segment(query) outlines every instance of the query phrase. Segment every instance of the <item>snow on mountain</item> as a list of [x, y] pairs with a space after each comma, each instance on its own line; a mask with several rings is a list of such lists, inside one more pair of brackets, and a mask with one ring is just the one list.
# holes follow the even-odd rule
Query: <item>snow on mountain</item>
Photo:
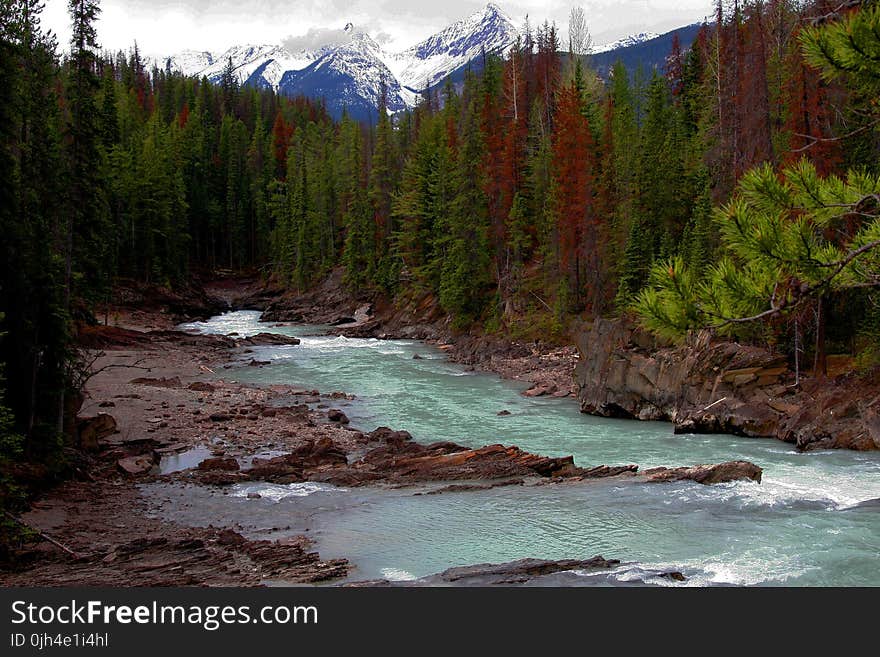
[[592, 47], [590, 52], [593, 54], [603, 53], [640, 44], [660, 36], [659, 34], [651, 32], [644, 32], [637, 34], [628, 36], [617, 40], [607, 44]]
[[215, 63], [214, 55], [206, 51], [197, 51], [187, 50], [173, 56], [162, 59], [150, 58], [157, 68], [164, 69], [169, 68], [173, 71], [178, 71], [187, 76], [192, 76], [196, 75], [201, 71]]
[[383, 79], [386, 87], [388, 111], [396, 112], [413, 106], [417, 100], [416, 94], [404, 88], [383, 61], [385, 54], [369, 35], [358, 31], [350, 24], [345, 29], [352, 35], [348, 42], [331, 48], [322, 49], [321, 54], [310, 64], [302, 70], [291, 69], [284, 73], [278, 85], [278, 92], [287, 95], [302, 95], [323, 98], [331, 114], [338, 116], [345, 110], [354, 117], [360, 119], [372, 119], [379, 102], [380, 91]]
[[[349, 23], [342, 31], [343, 37], [316, 49], [293, 52], [281, 45], [271, 44], [234, 46], [222, 53], [188, 50], [166, 58], [151, 58], [147, 64], [193, 76], [205, 77], [214, 82], [219, 81], [230, 59], [240, 83], [261, 88], [270, 88], [287, 95], [303, 95], [324, 100], [329, 111], [337, 117], [344, 111], [359, 119], [374, 120], [382, 82], [386, 85], [389, 112], [396, 112], [417, 105], [420, 91], [440, 84], [446, 78], [486, 53], [505, 53], [517, 39], [517, 31], [511, 19], [495, 4], [490, 2], [481, 10], [449, 26], [420, 43], [400, 52], [386, 53], [368, 34]], [[602, 53], [643, 43], [658, 35], [646, 32], [593, 48], [592, 53]]]
[[[240, 82], [247, 83], [256, 70], [263, 68], [267, 83], [276, 88], [281, 76], [277, 74], [278, 69], [282, 71], [303, 68], [309, 65], [314, 58], [314, 53], [303, 52], [293, 55], [280, 45], [265, 44], [267, 45], [252, 45], [232, 47], [216, 58], [215, 64], [198, 73], [212, 80], [218, 80], [222, 75], [230, 59]], [[265, 68], [272, 63], [277, 64], [272, 69], [272, 73], [267, 78]]]
[[305, 68], [316, 58], [318, 54], [305, 51], [293, 54], [281, 46], [272, 44], [235, 46], [215, 55], [209, 52], [185, 51], [170, 57], [152, 60], [158, 68], [176, 71], [188, 76], [206, 77], [214, 83], [220, 79], [230, 59], [239, 82], [276, 88], [285, 71]]
[[451, 72], [457, 70], [483, 53], [504, 52], [516, 41], [517, 32], [510, 18], [494, 3], [489, 3], [485, 8], [453, 24], [422, 42], [402, 52], [390, 55], [385, 61], [400, 83], [411, 90], [421, 90], [438, 84]]
[[343, 28], [348, 37], [341, 42], [311, 51], [290, 52], [284, 46], [271, 44], [234, 46], [221, 53], [188, 50], [169, 57], [151, 59], [150, 64], [190, 76], [206, 77], [215, 82], [220, 79], [230, 59], [240, 83], [265, 88], [271, 88], [288, 95], [302, 94], [324, 98], [332, 113], [339, 114], [345, 106], [352, 114], [363, 115], [376, 109], [382, 79], [386, 83], [389, 111], [398, 111], [415, 105], [420, 97], [418, 91], [435, 85], [485, 52], [504, 52], [516, 39], [516, 30], [510, 18], [494, 3], [489, 3], [485, 8], [453, 24], [419, 44], [398, 53], [386, 53], [370, 36], [350, 23]]

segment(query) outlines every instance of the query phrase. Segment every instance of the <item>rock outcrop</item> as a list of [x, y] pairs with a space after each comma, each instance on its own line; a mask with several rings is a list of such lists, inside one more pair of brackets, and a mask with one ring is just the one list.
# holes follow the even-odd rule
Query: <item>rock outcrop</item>
[[79, 446], [86, 451], [93, 452], [98, 450], [100, 446], [100, 442], [117, 432], [117, 424], [115, 420], [111, 415], [104, 413], [100, 413], [95, 416], [77, 418], [77, 429]]
[[641, 473], [650, 482], [661, 482], [689, 480], [706, 485], [742, 480], [761, 482], [763, 469], [748, 461], [731, 461], [726, 463], [707, 465], [699, 465], [688, 467], [670, 468], [662, 467], [645, 470]]
[[273, 333], [262, 332], [255, 335], [238, 340], [240, 345], [255, 346], [293, 346], [298, 345], [302, 342], [299, 338]]
[[481, 584], [500, 584], [523, 583], [533, 578], [559, 572], [577, 570], [596, 570], [612, 568], [620, 564], [619, 560], [606, 559], [601, 556], [597, 556], [586, 560], [578, 560], [570, 559], [555, 561], [536, 559], [524, 559], [502, 564], [480, 564], [469, 566], [449, 568], [436, 577], [445, 582], [460, 582], [465, 580]]
[[765, 349], [712, 339], [708, 332], [692, 335], [683, 346], [658, 346], [651, 338], [622, 322], [601, 319], [584, 326], [577, 339], [580, 358], [575, 374], [581, 411], [599, 416], [672, 421], [677, 433], [725, 433], [753, 437], [772, 437], [794, 444], [801, 450], [840, 448], [863, 450], [880, 449], [880, 415], [875, 405], [880, 399], [880, 387], [853, 375], [832, 380], [803, 379], [796, 387], [785, 358]]
[[440, 573], [417, 579], [400, 581], [376, 580], [346, 583], [342, 586], [353, 587], [399, 586], [406, 587], [441, 586], [510, 586], [533, 585], [544, 583], [556, 584], [558, 582], [549, 582], [546, 578], [560, 573], [609, 571], [620, 565], [620, 561], [599, 556], [584, 560], [566, 559], [556, 561], [530, 558], [499, 564], [488, 563], [450, 568]]
[[199, 470], [210, 471], [238, 471], [240, 468], [239, 464], [235, 458], [231, 457], [214, 457], [203, 460], [199, 463], [198, 468]]
[[236, 460], [227, 456], [204, 460], [191, 475], [202, 484], [223, 486], [245, 481], [260, 481], [283, 484], [313, 481], [348, 487], [379, 485], [398, 487], [447, 482], [458, 482], [416, 494], [438, 494], [485, 490], [504, 486], [539, 485], [565, 482], [572, 483], [616, 477], [626, 477], [649, 482], [689, 480], [704, 484], [711, 484], [742, 479], [761, 480], [761, 467], [744, 461], [676, 468], [657, 468], [640, 473], [637, 465], [578, 467], [572, 457], [548, 457], [526, 452], [515, 446], [491, 445], [473, 449], [450, 442], [441, 442], [425, 445], [414, 442], [409, 433], [381, 427], [368, 434], [358, 434], [361, 445], [379, 444], [365, 452], [357, 449], [350, 453], [329, 437], [316, 441], [308, 440], [305, 444], [289, 453], [267, 459], [254, 458], [250, 468], [238, 472]]

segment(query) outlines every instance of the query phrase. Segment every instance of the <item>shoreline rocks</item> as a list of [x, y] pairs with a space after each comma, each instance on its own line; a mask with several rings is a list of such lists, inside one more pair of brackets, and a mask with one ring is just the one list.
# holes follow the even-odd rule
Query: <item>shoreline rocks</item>
[[844, 448], [859, 450], [880, 450], [880, 413], [872, 407], [880, 398], [880, 387], [854, 376], [823, 380], [803, 378], [797, 388], [784, 358], [765, 349], [712, 340], [707, 332], [692, 335], [683, 346], [664, 346], [623, 322], [600, 319], [584, 326], [577, 339], [580, 358], [575, 370], [578, 398], [582, 412], [607, 417], [673, 422], [676, 433], [726, 433], [750, 437], [772, 437], [795, 445], [801, 450]]
[[749, 461], [731, 461], [725, 463], [710, 465], [699, 465], [688, 467], [669, 468], [663, 467], [649, 469], [640, 473], [651, 483], [689, 480], [706, 485], [742, 480], [749, 480], [761, 483], [763, 469]]
[[574, 559], [548, 560], [529, 558], [503, 563], [487, 563], [453, 567], [436, 574], [412, 580], [394, 581], [385, 579], [346, 583], [342, 585], [347, 588], [385, 586], [417, 587], [422, 586], [516, 586], [539, 582], [544, 578], [560, 573], [570, 573], [576, 571], [600, 572], [610, 570], [620, 565], [620, 561], [615, 559], [606, 559], [599, 554], [589, 559], [581, 560]]
[[249, 469], [239, 470], [237, 459], [226, 457], [207, 458], [191, 474], [175, 472], [172, 476], [193, 477], [203, 485], [224, 486], [247, 481], [258, 481], [281, 484], [311, 481], [346, 487], [377, 486], [403, 487], [436, 482], [457, 482], [418, 494], [438, 494], [489, 490], [501, 486], [522, 486], [528, 478], [534, 485], [549, 484], [563, 481], [573, 483], [617, 477], [630, 477], [634, 481], [658, 482], [690, 480], [705, 485], [740, 480], [761, 481], [762, 468], [746, 461], [672, 468], [656, 468], [640, 472], [637, 465], [577, 467], [572, 457], [547, 457], [526, 452], [515, 446], [496, 444], [473, 449], [450, 442], [442, 442], [426, 445], [415, 443], [407, 432], [381, 427], [368, 434], [359, 433], [361, 444], [379, 444], [358, 456], [327, 437], [317, 441], [309, 440], [302, 446], [286, 454], [266, 459], [254, 458]]

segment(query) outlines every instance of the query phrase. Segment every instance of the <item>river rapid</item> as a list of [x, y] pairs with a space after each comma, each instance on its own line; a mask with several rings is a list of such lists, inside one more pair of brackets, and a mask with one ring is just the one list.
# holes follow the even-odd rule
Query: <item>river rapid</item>
[[674, 435], [669, 424], [603, 419], [580, 414], [576, 400], [522, 397], [523, 384], [469, 371], [448, 361], [440, 350], [420, 342], [346, 338], [324, 334], [322, 327], [305, 325], [276, 327], [258, 322], [260, 312], [237, 311], [180, 328], [209, 333], [249, 335], [268, 331], [300, 337], [301, 345], [254, 347], [251, 357], [271, 364], [223, 371], [223, 378], [258, 384], [281, 383], [357, 395], [344, 409], [354, 426], [367, 431], [382, 425], [406, 430], [423, 443], [448, 440], [475, 447], [493, 443], [515, 444], [527, 451], [550, 456], [573, 455], [578, 466], [637, 463], [642, 467], [688, 465], [746, 459], [764, 467], [763, 483], [745, 482], [707, 486], [694, 483], [648, 484], [612, 480], [584, 485], [517, 487], [439, 495], [414, 495], [412, 490], [349, 490], [314, 484], [240, 484], [222, 494], [198, 488], [146, 487], [145, 494], [154, 495], [161, 514], [198, 525], [226, 521], [259, 536], [278, 537], [307, 528], [323, 558], [346, 557], [356, 565], [351, 579], [415, 579], [455, 566], [526, 558], [586, 558], [598, 554], [625, 562], [610, 574], [580, 576], [584, 584], [652, 583], [681, 586], [657, 574], [678, 569], [689, 578], [683, 585], [880, 585], [880, 503], [880, 454], [837, 451], [798, 453], [792, 446], [773, 440], [717, 435]]

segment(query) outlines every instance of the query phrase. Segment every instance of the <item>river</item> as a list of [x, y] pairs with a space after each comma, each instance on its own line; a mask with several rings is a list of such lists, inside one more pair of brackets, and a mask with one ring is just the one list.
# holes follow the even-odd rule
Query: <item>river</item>
[[[655, 575], [665, 570], [680, 570], [688, 576], [687, 585], [880, 585], [880, 506], [865, 502], [880, 497], [880, 455], [839, 451], [801, 453], [779, 441], [719, 435], [674, 435], [669, 424], [603, 419], [581, 414], [574, 399], [523, 398], [523, 385], [491, 375], [470, 372], [446, 360], [442, 351], [420, 342], [350, 339], [322, 334], [322, 327], [259, 324], [259, 312], [237, 311], [181, 328], [212, 333], [248, 335], [268, 331], [301, 337], [301, 345], [256, 347], [249, 356], [271, 365], [230, 369], [221, 375], [243, 382], [299, 385], [327, 392], [340, 390], [357, 395], [344, 409], [355, 426], [368, 431], [380, 425], [409, 431], [420, 441], [452, 440], [472, 447], [493, 443], [515, 444], [528, 451], [551, 456], [573, 455], [578, 466], [636, 463], [643, 467], [750, 460], [764, 468], [763, 484], [749, 482], [704, 486], [695, 483], [651, 484], [611, 481], [578, 485], [516, 487], [443, 495], [413, 495], [413, 490], [347, 490], [318, 485], [275, 486], [266, 484], [235, 487], [229, 495], [207, 491], [167, 493], [162, 509], [175, 509], [177, 518], [197, 524], [222, 519], [273, 537], [299, 528], [305, 518], [322, 557], [348, 557], [357, 567], [351, 579], [409, 579], [428, 575], [452, 566], [525, 558], [585, 558], [598, 554], [625, 562], [601, 582], [673, 584]], [[257, 489], [261, 499], [246, 498]]]

